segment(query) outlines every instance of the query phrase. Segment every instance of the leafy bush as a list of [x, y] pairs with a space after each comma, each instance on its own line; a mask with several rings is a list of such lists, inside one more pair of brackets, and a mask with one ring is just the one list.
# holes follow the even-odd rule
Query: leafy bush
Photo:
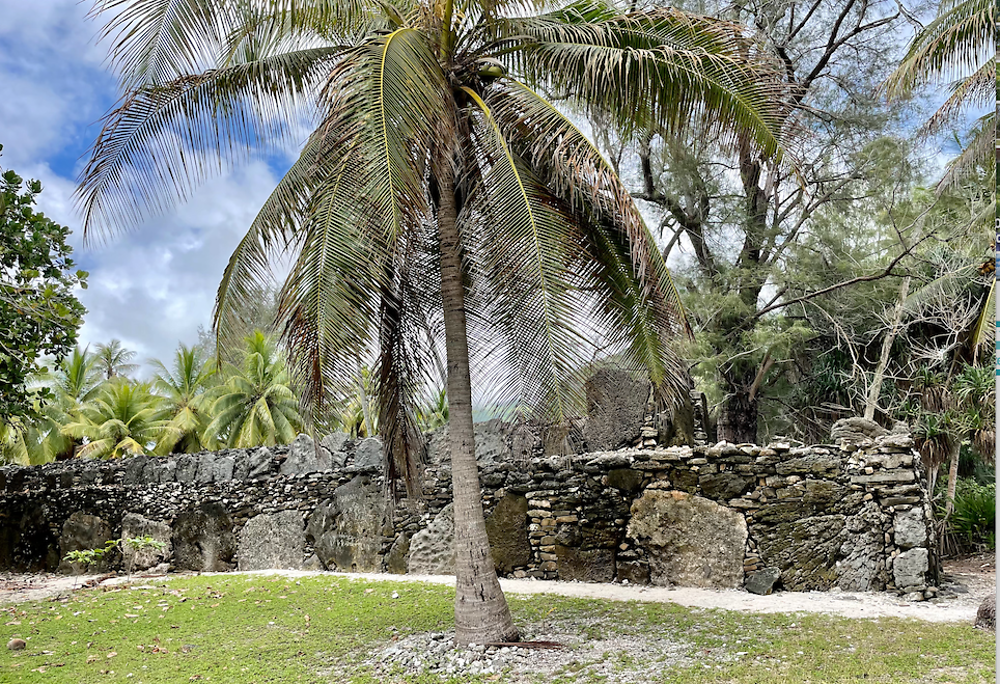
[[[981, 484], [972, 479], [958, 479], [956, 490], [954, 511], [947, 521], [946, 532], [951, 534], [966, 550], [995, 550], [995, 500], [996, 492], [995, 483]], [[943, 500], [940, 513], [943, 517]]]

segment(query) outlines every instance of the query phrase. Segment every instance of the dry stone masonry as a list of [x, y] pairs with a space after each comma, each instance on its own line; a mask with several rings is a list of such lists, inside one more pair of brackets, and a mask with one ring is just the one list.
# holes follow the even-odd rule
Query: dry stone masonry
[[[630, 416], [631, 436], [613, 438], [609, 425], [629, 417], [606, 410], [600, 423], [540, 429], [491, 421], [476, 426], [488, 534], [499, 573], [514, 577], [708, 587], [743, 587], [765, 595], [773, 590], [895, 590], [915, 600], [936, 595], [936, 564], [929, 506], [912, 440], [904, 434], [842, 433], [837, 445], [803, 446], [788, 444], [667, 446], [678, 434], [641, 402], [618, 402]], [[77, 460], [27, 468], [0, 467], [0, 569], [11, 571], [75, 571], [60, 559], [71, 549], [92, 548], [121, 535], [154, 537], [169, 545], [161, 551], [141, 553], [133, 560], [138, 568], [167, 563], [175, 570], [212, 571], [232, 569], [286, 568], [433, 573], [452, 572], [451, 468], [443, 432], [429, 435], [421, 501], [392, 505], [383, 492], [381, 444], [378, 439], [349, 440], [346, 435], [329, 435], [316, 443], [304, 434], [287, 446], [102, 462]], [[686, 432], [708, 437], [700, 427]], [[608, 449], [591, 449], [589, 440]]]

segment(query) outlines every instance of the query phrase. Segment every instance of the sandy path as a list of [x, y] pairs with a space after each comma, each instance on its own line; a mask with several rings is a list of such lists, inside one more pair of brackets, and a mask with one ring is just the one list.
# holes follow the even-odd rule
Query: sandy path
[[[825, 613], [854, 618], [901, 617], [937, 622], [973, 622], [980, 601], [988, 593], [995, 590], [995, 569], [984, 573], [951, 575], [969, 587], [969, 593], [935, 603], [929, 602], [910, 603], [888, 593], [816, 592], [781, 592], [768, 596], [760, 596], [737, 590], [719, 590], [602, 584], [524, 579], [501, 579], [501, 587], [507, 595], [551, 594], [572, 597], [628, 601], [671, 603], [694, 608], [719, 609], [761, 613]], [[74, 578], [56, 575], [6, 576], [0, 586], [0, 604], [41, 600], [89, 583], [93, 586], [101, 579], [95, 576]], [[327, 573], [285, 570], [267, 570], [239, 574], [302, 577], [322, 574], [358, 580], [452, 585], [455, 577], [444, 575], [435, 576], [358, 573]], [[191, 574], [135, 578], [134, 583], [159, 582]], [[105, 579], [101, 584], [117, 584], [127, 581], [123, 576]], [[204, 573], [209, 574], [235, 574], [239, 573]]]

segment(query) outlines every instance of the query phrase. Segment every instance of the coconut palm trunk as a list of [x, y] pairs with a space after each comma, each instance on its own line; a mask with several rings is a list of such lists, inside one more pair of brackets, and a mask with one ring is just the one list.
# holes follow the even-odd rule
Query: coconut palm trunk
[[518, 634], [498, 581], [486, 531], [475, 451], [470, 369], [464, 291], [454, 186], [449, 165], [440, 178], [441, 198], [438, 216], [440, 240], [441, 287], [444, 313], [447, 366], [447, 391], [449, 407], [449, 440], [451, 449], [456, 563], [456, 591], [455, 612], [457, 644], [504, 642], [518, 640]]

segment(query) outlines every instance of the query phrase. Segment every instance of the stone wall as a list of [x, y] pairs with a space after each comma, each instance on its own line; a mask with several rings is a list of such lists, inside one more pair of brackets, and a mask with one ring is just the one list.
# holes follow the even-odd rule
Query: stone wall
[[[936, 592], [929, 505], [911, 439], [903, 434], [841, 442], [838, 446], [795, 447], [789, 444], [642, 447], [592, 453], [544, 455], [544, 438], [493, 421], [477, 425], [477, 442], [488, 531], [499, 573], [516, 577], [714, 587], [746, 587], [766, 594], [774, 583], [787, 590], [897, 590], [915, 598]], [[450, 572], [453, 567], [450, 470], [445, 430], [429, 436], [423, 500], [390, 506], [383, 491], [381, 443], [376, 439], [348, 440], [345, 435], [328, 436], [318, 444], [302, 435], [291, 446], [114, 461], [71, 461], [30, 468], [0, 467], [0, 571], [75, 570], [59, 560], [71, 550], [98, 546], [98, 537], [153, 536], [171, 545], [162, 553], [136, 554], [139, 567], [167, 561], [174, 570], [294, 568], [433, 573]]]

